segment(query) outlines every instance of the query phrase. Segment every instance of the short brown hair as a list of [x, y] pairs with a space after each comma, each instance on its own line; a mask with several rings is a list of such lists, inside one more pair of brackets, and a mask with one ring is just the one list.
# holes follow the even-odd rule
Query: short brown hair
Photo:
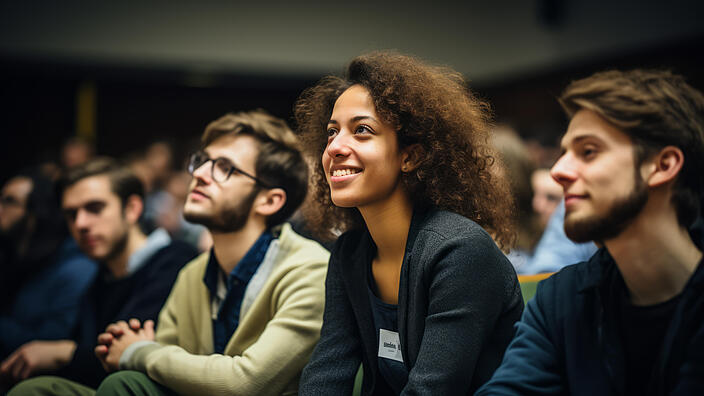
[[298, 140], [295, 135], [283, 120], [272, 116], [262, 110], [256, 110], [247, 112], [229, 113], [208, 124], [201, 140], [201, 148], [205, 148], [220, 137], [230, 134], [244, 134], [254, 137], [259, 143], [259, 151], [255, 166], [255, 175], [264, 182], [271, 186], [282, 188], [286, 193], [286, 201], [280, 210], [267, 218], [267, 226], [271, 227], [282, 223], [296, 211], [307, 195], [308, 169], [300, 151]]
[[350, 62], [343, 77], [332, 76], [324, 77], [318, 84], [302, 93], [295, 106], [295, 117], [307, 150], [314, 162], [312, 187], [317, 205], [307, 216], [315, 229], [324, 237], [330, 237], [336, 232], [363, 227], [363, 219], [356, 208], [334, 207], [320, 157], [327, 143], [326, 126], [337, 98], [350, 86], [359, 84], [369, 91], [376, 110], [382, 119], [395, 127], [400, 148], [419, 143], [426, 155], [414, 171], [402, 173], [402, 181], [415, 207], [434, 207], [455, 212], [475, 221], [490, 232], [501, 247], [509, 246], [513, 241], [512, 218], [513, 203], [507, 183], [490, 172], [495, 156], [494, 150], [488, 145], [489, 105], [470, 92], [462, 76], [449, 68], [429, 65], [413, 57], [390, 52], [375, 52], [357, 57]]
[[580, 109], [587, 109], [596, 112], [625, 133], [633, 140], [636, 166], [665, 146], [672, 145], [682, 150], [685, 160], [674, 186], [672, 201], [677, 213], [679, 223], [685, 227], [689, 227], [699, 215], [703, 188], [702, 171], [704, 167], [704, 96], [685, 82], [684, 78], [669, 71], [647, 70], [636, 69], [631, 71], [611, 71], [601, 72], [569, 84], [559, 99], [561, 105], [570, 118]]
[[58, 180], [57, 187], [59, 201], [63, 199], [63, 193], [67, 188], [88, 177], [105, 175], [109, 177], [110, 183], [111, 191], [119, 197], [122, 205], [124, 206], [128, 198], [133, 195], [140, 197], [140, 199], [144, 199], [144, 188], [142, 183], [139, 178], [135, 175], [131, 169], [114, 159], [107, 157], [97, 157], [83, 164], [74, 167], [67, 170], [65, 174]]

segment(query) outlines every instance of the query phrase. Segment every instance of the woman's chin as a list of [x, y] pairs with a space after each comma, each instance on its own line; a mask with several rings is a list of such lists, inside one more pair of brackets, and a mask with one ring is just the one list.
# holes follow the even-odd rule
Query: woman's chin
[[352, 197], [340, 196], [336, 196], [336, 194], [332, 194], [331, 199], [334, 205], [338, 207], [347, 208], [357, 207], [358, 205], [358, 200]]

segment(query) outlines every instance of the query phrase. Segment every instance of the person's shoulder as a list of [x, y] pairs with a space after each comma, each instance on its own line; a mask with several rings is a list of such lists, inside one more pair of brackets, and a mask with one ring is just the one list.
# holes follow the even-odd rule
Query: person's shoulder
[[301, 264], [310, 263], [327, 263], [330, 253], [318, 242], [300, 235], [296, 233], [288, 223], [284, 223], [278, 231], [279, 243], [279, 249], [286, 255], [287, 261]]
[[362, 229], [353, 229], [345, 232], [339, 236], [337, 240], [336, 240], [332, 249], [333, 254], [345, 253], [350, 254], [354, 252], [359, 247], [362, 240], [366, 233], [366, 230]]
[[572, 291], [576, 292], [576, 287], [577, 277], [580, 270], [579, 266], [585, 265], [585, 261], [580, 263], [568, 265], [551, 275], [547, 278], [540, 281], [537, 287], [536, 294], [551, 295], [556, 293], [561, 294], [568, 291]]
[[445, 239], [471, 237], [491, 238], [487, 232], [478, 224], [474, 221], [468, 218], [456, 213], [444, 210], [430, 210], [419, 215], [417, 228], [422, 232], [436, 234], [438, 238]]
[[409, 235], [409, 239], [415, 244], [414, 248], [439, 254], [447, 250], [462, 252], [470, 257], [482, 256], [486, 259], [493, 257], [505, 260], [505, 256], [500, 250], [490, 235], [478, 224], [472, 220], [456, 213], [442, 210], [432, 210], [418, 215], [412, 224], [411, 234], [417, 233], [417, 235]]
[[600, 250], [588, 260], [574, 264], [568, 265], [564, 267], [549, 277], [539, 282], [536, 292], [536, 299], [544, 305], [564, 306], [569, 310], [569, 306], [579, 300], [579, 296], [585, 291], [589, 289], [598, 287], [601, 281], [602, 273], [602, 260], [606, 259], [602, 257], [605, 253]]
[[204, 272], [210, 258], [211, 251], [206, 251], [199, 254], [193, 258], [185, 264], [181, 271], [182, 273], [189, 272]]
[[168, 254], [172, 256], [182, 256], [191, 259], [197, 255], [198, 251], [193, 245], [183, 241], [175, 239], [172, 239], [168, 244], [159, 250], [158, 254]]
[[198, 255], [198, 250], [192, 245], [180, 240], [171, 240], [171, 242], [157, 251], [154, 255], [152, 259], [155, 260], [165, 261], [179, 263], [182, 265], [190, 261]]
[[198, 254], [198, 250], [191, 245], [182, 241], [176, 240], [172, 240], [171, 242], [154, 253], [148, 260], [144, 267], [149, 268], [148, 271], [151, 272], [157, 271], [161, 273], [168, 272], [178, 272], [188, 263], [194, 259]]

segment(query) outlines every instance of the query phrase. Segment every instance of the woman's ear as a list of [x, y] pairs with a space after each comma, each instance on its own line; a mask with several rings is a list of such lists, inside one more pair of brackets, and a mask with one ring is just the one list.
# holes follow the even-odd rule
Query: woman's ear
[[650, 162], [650, 175], [647, 177], [648, 185], [654, 187], [667, 183], [675, 179], [681, 170], [684, 163], [684, 155], [679, 147], [671, 146], [666, 146], [655, 155]]
[[418, 167], [425, 159], [425, 150], [420, 144], [416, 143], [408, 146], [402, 149], [401, 156], [401, 172], [408, 172], [412, 171]]

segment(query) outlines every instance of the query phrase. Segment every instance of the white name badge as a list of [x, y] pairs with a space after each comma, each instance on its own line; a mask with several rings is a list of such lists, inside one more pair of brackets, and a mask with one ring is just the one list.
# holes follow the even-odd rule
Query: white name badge
[[384, 329], [380, 329], [379, 342], [378, 357], [390, 359], [398, 361], [403, 363], [403, 360], [400, 348], [400, 341], [399, 334], [395, 332]]

